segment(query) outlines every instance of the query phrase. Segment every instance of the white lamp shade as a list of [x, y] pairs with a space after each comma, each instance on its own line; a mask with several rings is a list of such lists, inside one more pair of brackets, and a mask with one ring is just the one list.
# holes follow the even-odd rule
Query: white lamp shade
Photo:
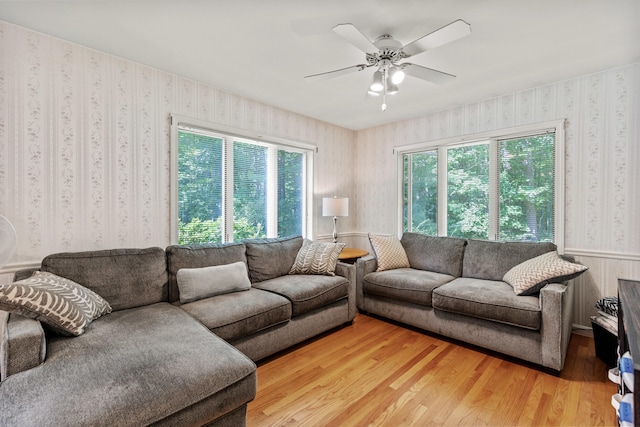
[[374, 72], [372, 85], [371, 83], [370, 88], [370, 90], [376, 92], [382, 91], [384, 88], [383, 80], [383, 76], [382, 72], [378, 70], [378, 71]]
[[390, 68], [389, 73], [390, 81], [395, 85], [401, 84], [404, 79], [405, 75], [404, 71], [400, 68], [394, 66]]
[[391, 95], [397, 93], [399, 90], [398, 86], [392, 82], [390, 78], [387, 79], [386, 94], [387, 94]]
[[349, 199], [345, 197], [338, 198], [337, 196], [332, 198], [323, 198], [323, 203], [322, 216], [348, 216], [348, 205]]

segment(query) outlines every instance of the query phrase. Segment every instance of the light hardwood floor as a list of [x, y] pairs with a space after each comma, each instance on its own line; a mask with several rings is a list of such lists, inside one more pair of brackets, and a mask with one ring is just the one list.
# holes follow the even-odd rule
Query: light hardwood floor
[[256, 399], [248, 405], [247, 423], [249, 427], [296, 425], [307, 426], [425, 426], [452, 425], [475, 426], [568, 426], [617, 425], [615, 413], [610, 404], [612, 394], [616, 393], [616, 386], [607, 380], [607, 366], [595, 356], [593, 338], [573, 334], [565, 367], [558, 377], [531, 365], [479, 349], [375, 318], [359, 314], [352, 325], [332, 332], [261, 362], [258, 366], [258, 391]]

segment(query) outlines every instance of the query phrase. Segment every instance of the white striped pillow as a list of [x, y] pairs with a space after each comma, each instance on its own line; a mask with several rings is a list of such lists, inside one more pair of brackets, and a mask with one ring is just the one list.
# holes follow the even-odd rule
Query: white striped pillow
[[344, 243], [331, 243], [315, 242], [305, 239], [297, 255], [293, 265], [288, 274], [302, 274], [325, 275], [333, 276], [339, 255], [345, 245]]
[[504, 275], [503, 280], [512, 286], [517, 295], [531, 295], [539, 292], [542, 287], [549, 283], [560, 283], [574, 278], [578, 276], [588, 269], [586, 266], [569, 262], [561, 258], [556, 251], [551, 251], [523, 262], [513, 267]]

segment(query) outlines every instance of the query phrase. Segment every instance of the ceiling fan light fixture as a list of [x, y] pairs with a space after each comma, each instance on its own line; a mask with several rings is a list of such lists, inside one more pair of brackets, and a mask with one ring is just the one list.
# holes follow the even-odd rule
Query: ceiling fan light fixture
[[392, 95], [398, 92], [399, 90], [398, 86], [392, 82], [392, 80], [389, 76], [387, 79], [386, 90], [386, 94]]
[[373, 77], [373, 81], [370, 86], [370, 91], [379, 92], [383, 90], [384, 88], [383, 80], [383, 76], [382, 72], [379, 70], [374, 73]]
[[400, 63], [402, 60], [467, 36], [471, 33], [471, 26], [464, 21], [459, 19], [408, 44], [404, 45], [387, 34], [382, 35], [373, 42], [351, 23], [338, 24], [332, 30], [339, 36], [363, 52], [366, 59], [365, 63], [314, 75], [304, 76], [307, 81], [320, 80], [370, 68], [376, 67], [371, 84], [368, 89], [368, 96], [382, 96], [382, 111], [387, 110], [386, 96], [398, 93], [398, 87], [407, 75], [439, 84], [456, 77], [450, 74], [409, 63]]
[[392, 83], [396, 85], [400, 84], [404, 79], [405, 78], [405, 74], [401, 67], [394, 66], [389, 69], [389, 76]]

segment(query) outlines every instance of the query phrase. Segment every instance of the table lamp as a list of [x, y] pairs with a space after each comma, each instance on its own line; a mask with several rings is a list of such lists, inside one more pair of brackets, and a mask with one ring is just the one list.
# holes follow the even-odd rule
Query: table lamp
[[335, 197], [323, 198], [323, 203], [322, 216], [333, 216], [333, 242], [336, 243], [337, 241], [337, 235], [336, 222], [338, 216], [348, 216], [348, 203], [349, 199], [345, 197], [337, 197], [333, 196]]

